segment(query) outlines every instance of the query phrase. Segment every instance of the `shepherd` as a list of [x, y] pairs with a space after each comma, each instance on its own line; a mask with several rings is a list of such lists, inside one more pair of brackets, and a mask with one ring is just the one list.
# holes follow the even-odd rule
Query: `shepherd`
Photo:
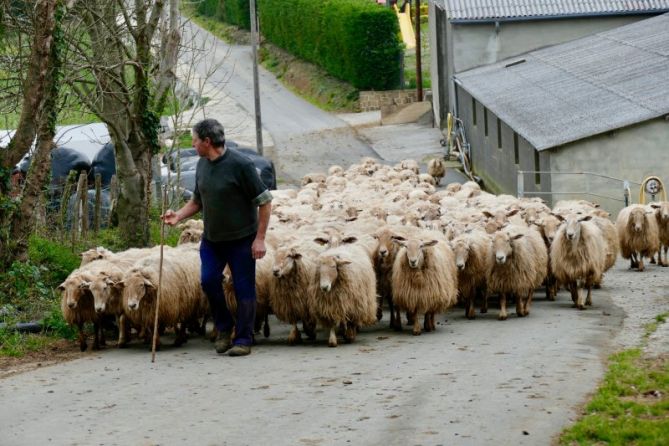
[[[256, 307], [255, 262], [266, 254], [265, 238], [270, 219], [272, 195], [261, 180], [252, 161], [240, 153], [225, 146], [225, 135], [223, 126], [216, 119], [206, 119], [197, 123], [192, 130], [192, 144], [200, 157], [196, 169], [196, 184], [192, 199], [177, 211], [168, 210], [161, 217], [166, 224], [174, 225], [202, 210], [204, 230], [200, 248], [202, 287], [208, 298], [215, 326], [218, 331], [214, 349], [220, 354], [226, 353], [230, 356], [244, 356], [251, 353]], [[230, 268], [237, 301], [236, 319], [227, 306], [222, 285], [223, 271], [227, 264]], [[233, 326], [235, 334], [232, 338]]]

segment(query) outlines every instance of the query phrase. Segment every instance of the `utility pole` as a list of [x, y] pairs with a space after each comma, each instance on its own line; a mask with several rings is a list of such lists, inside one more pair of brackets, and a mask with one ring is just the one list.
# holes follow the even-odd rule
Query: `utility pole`
[[420, 0], [415, 0], [415, 36], [416, 46], [415, 50], [416, 58], [416, 79], [417, 99], [420, 103], [423, 99], [422, 66], [421, 59], [421, 40], [420, 25], [421, 27], [420, 18]]
[[259, 90], [258, 59], [257, 55], [258, 35], [257, 25], [256, 0], [250, 0], [250, 19], [252, 42], [253, 72], [254, 87], [255, 109], [256, 131], [257, 151], [259, 155], [263, 156], [262, 126], [261, 121], [261, 114]]

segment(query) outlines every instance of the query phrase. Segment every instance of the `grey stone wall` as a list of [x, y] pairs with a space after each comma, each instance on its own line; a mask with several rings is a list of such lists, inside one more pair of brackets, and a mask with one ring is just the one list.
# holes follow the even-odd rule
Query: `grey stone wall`
[[359, 103], [360, 111], [363, 112], [378, 110], [382, 110], [388, 107], [398, 107], [412, 103], [417, 101], [417, 94], [415, 89], [408, 89], [406, 90], [372, 91], [361, 91], [359, 97]]

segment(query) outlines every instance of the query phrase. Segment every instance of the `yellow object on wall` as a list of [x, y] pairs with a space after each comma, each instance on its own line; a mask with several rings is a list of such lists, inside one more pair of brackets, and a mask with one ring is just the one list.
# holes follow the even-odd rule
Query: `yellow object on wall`
[[646, 196], [650, 195], [654, 197], [656, 195], [661, 194], [662, 200], [660, 201], [666, 201], [666, 190], [664, 186], [662, 181], [658, 177], [654, 176], [649, 176], [644, 179], [640, 186], [639, 199], [639, 204], [646, 204]]

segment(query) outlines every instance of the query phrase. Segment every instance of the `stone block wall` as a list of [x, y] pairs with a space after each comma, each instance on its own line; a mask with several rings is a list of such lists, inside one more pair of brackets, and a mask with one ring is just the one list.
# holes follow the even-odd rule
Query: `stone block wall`
[[415, 89], [408, 89], [406, 90], [372, 91], [361, 91], [359, 95], [359, 101], [360, 111], [364, 112], [377, 110], [390, 109], [403, 106], [417, 101], [417, 94]]

